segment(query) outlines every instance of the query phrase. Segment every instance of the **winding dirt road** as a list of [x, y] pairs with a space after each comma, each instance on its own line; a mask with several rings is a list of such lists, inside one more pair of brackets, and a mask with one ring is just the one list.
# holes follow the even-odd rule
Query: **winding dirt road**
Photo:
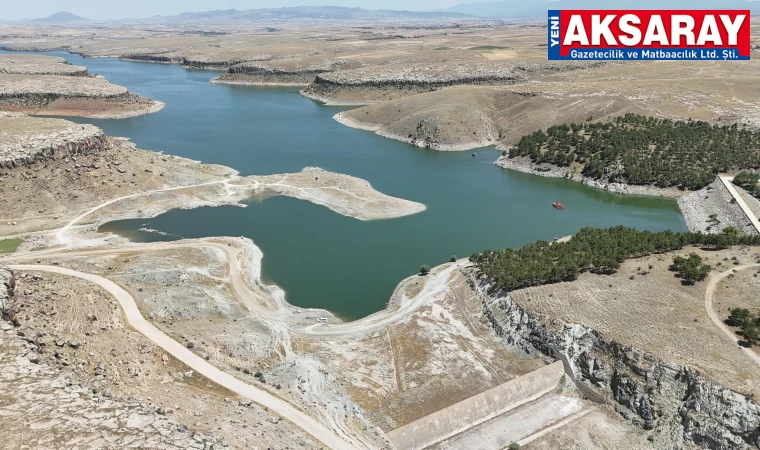
[[[735, 342], [738, 344], [739, 340], [736, 334], [731, 331], [723, 322], [715, 312], [712, 304], [715, 290], [719, 282], [729, 275], [735, 272], [751, 268], [760, 267], [760, 264], [748, 264], [746, 265], [741, 265], [711, 277], [706, 290], [705, 299], [705, 307], [709, 316], [716, 326], [717, 326], [728, 336]], [[758, 364], [760, 365], [760, 356], [750, 349], [742, 347], [742, 350], [752, 359]]]
[[349, 443], [305, 413], [297, 409], [285, 401], [261, 389], [246, 383], [210, 364], [145, 320], [139, 310], [133, 297], [125, 290], [112, 281], [96, 275], [84, 273], [60, 267], [41, 265], [10, 265], [11, 270], [47, 272], [79, 278], [98, 285], [114, 296], [122, 308], [129, 324], [131, 326], [174, 357], [213, 382], [272, 410], [302, 429], [329, 448], [343, 450], [353, 450], [357, 448], [354, 444]]
[[[222, 184], [230, 197], [238, 187], [276, 187], [295, 190], [302, 197], [329, 207], [322, 198], [309, 192], [334, 187], [306, 188], [285, 184], [286, 176], [274, 184], [234, 177], [187, 186], [179, 186], [132, 194], [109, 200], [89, 209], [55, 231], [55, 238], [62, 247], [50, 248], [26, 254], [0, 256], [0, 262], [20, 262], [52, 257], [59, 258], [156, 251], [187, 247], [202, 248], [213, 248], [223, 251], [228, 261], [229, 281], [235, 297], [252, 313], [261, 318], [288, 341], [291, 329], [283, 319], [283, 313], [290, 315], [285, 299], [260, 280], [261, 252], [255, 245], [250, 277], [251, 287], [243, 273], [242, 253], [238, 247], [223, 243], [207, 241], [184, 241], [144, 244], [128, 244], [117, 247], [104, 248], [101, 241], [78, 237], [72, 232], [79, 222], [103, 208], [123, 200], [162, 192], [175, 191]], [[212, 381], [273, 410], [331, 449], [355, 449], [376, 448], [373, 444], [359, 432], [349, 433], [336, 424], [333, 430], [281, 399], [255, 386], [248, 384], [213, 366], [184, 347], [143, 318], [132, 295], [112, 281], [100, 276], [49, 265], [12, 264], [11, 269], [18, 270], [50, 272], [80, 278], [99, 285], [115, 297], [123, 309], [130, 325], [173, 356]], [[421, 293], [391, 313], [380, 313], [350, 324], [324, 327], [313, 333], [320, 335], [336, 335], [375, 330], [401, 319], [426, 303], [446, 286], [446, 282], [458, 263], [430, 276]], [[371, 200], [340, 190], [365, 203]], [[252, 181], [244, 184], [235, 184], [241, 181]]]

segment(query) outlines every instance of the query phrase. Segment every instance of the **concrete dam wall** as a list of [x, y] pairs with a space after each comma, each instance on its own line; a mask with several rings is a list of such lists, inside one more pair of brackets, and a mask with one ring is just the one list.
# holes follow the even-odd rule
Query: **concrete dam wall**
[[564, 374], [562, 362], [558, 361], [464, 400], [387, 433], [386, 436], [397, 450], [420, 450], [443, 440], [543, 395], [554, 389], [562, 378]]

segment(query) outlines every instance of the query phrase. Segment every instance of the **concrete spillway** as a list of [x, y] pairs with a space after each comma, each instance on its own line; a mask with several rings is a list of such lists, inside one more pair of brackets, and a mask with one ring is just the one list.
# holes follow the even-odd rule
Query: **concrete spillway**
[[562, 362], [558, 361], [450, 406], [389, 432], [385, 434], [397, 450], [420, 450], [442, 441], [526, 403], [537, 399], [553, 390], [562, 378], [564, 374]]

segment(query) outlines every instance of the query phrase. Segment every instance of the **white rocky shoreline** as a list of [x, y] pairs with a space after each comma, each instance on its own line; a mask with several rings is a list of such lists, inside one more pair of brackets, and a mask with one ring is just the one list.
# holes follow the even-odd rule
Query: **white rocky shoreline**
[[660, 188], [655, 186], [645, 185], [632, 185], [624, 183], [606, 183], [576, 174], [572, 174], [566, 169], [547, 164], [537, 165], [532, 163], [528, 157], [521, 157], [511, 158], [507, 156], [501, 156], [493, 163], [499, 167], [551, 178], [563, 178], [584, 184], [588, 186], [614, 193], [669, 198], [679, 198], [687, 194], [689, 191], [683, 191], [676, 188]]

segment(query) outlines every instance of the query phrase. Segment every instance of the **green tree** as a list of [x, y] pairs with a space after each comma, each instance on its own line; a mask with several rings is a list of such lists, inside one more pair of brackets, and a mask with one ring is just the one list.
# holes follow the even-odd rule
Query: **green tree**
[[760, 337], [760, 333], [757, 327], [753, 321], [747, 321], [742, 327], [742, 333], [744, 340], [747, 344], [749, 346], [755, 345]]
[[685, 282], [689, 284], [693, 284], [697, 281], [703, 281], [708, 275], [711, 269], [711, 265], [704, 264], [702, 259], [698, 254], [693, 253], [687, 258], [678, 256], [673, 259], [673, 266]]
[[741, 235], [741, 231], [737, 228], [732, 226], [728, 226], [723, 229], [723, 233], [728, 236], [731, 237], [737, 237]]
[[[471, 255], [469, 259], [478, 269], [479, 273], [500, 288], [510, 291], [527, 287], [574, 280], [583, 272], [605, 274], [614, 273], [626, 259], [677, 250], [689, 245], [715, 248], [740, 244], [760, 246], [760, 236], [730, 236], [725, 234], [679, 233], [668, 231], [659, 232], [641, 231], [621, 226], [604, 229], [588, 227], [583, 228], [567, 242], [554, 242], [538, 241], [519, 248], [510, 248], [502, 250], [488, 250]], [[701, 259], [681, 258], [691, 263], [698, 262], [692, 270], [695, 279], [706, 277], [711, 267], [701, 263]]]
[[422, 265], [420, 269], [420, 275], [424, 276], [429, 274], [430, 272], [430, 267], [427, 265]]
[[[739, 127], [715, 125], [698, 121], [679, 121], [628, 114], [614, 118], [608, 122], [594, 122], [591, 116], [586, 122], [554, 126], [523, 137], [509, 152], [510, 157], [526, 156], [536, 163], [548, 163], [561, 166], [577, 163], [585, 176], [604, 181], [621, 181], [629, 184], [650, 185], [696, 190], [711, 184], [718, 173], [760, 168], [760, 133]], [[745, 188], [755, 195], [760, 195], [757, 173], [747, 171], [738, 173], [733, 182]]]
[[457, 257], [454, 255], [453, 254], [450, 258], [450, 262], [452, 262], [452, 263], [457, 261]]
[[508, 446], [508, 450], [520, 450], [521, 446], [517, 443], [512, 443]]
[[749, 310], [745, 308], [734, 308], [730, 310], [730, 314], [726, 322], [729, 326], [741, 327], [748, 321], [752, 319], [752, 316]]

